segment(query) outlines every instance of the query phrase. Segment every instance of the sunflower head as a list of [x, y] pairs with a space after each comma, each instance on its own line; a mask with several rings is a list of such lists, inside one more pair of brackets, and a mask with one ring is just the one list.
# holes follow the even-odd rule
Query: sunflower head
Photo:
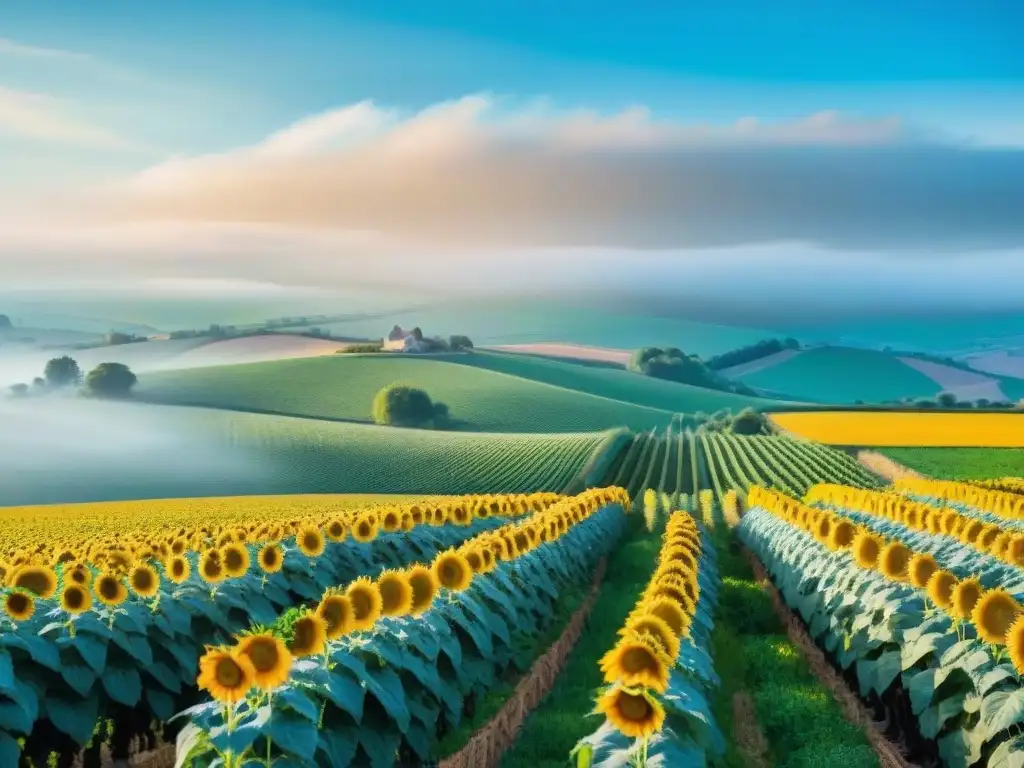
[[365, 512], [359, 516], [352, 528], [352, 533], [353, 537], [357, 542], [366, 543], [375, 539], [378, 533], [380, 524], [378, 516], [374, 513]]
[[430, 608], [439, 585], [435, 572], [431, 569], [421, 565], [417, 565], [408, 570], [407, 577], [413, 593], [412, 604], [410, 610], [411, 615], [420, 615]]
[[663, 597], [647, 601], [643, 604], [644, 611], [662, 620], [669, 628], [676, 637], [684, 637], [688, 632], [690, 624], [690, 618], [680, 603], [667, 597]]
[[651, 640], [671, 659], [677, 659], [681, 645], [679, 637], [665, 620], [653, 614], [645, 612], [642, 607], [641, 612], [628, 619], [626, 628], [619, 633], [624, 634], [631, 632]]
[[122, 580], [112, 572], [106, 571], [97, 576], [93, 584], [93, 588], [97, 597], [102, 604], [113, 607], [123, 604], [128, 596], [128, 591]]
[[597, 700], [596, 712], [604, 714], [613, 727], [626, 736], [634, 739], [647, 738], [661, 730], [665, 719], [665, 710], [658, 700], [643, 688], [628, 689], [617, 685], [610, 688]]
[[950, 571], [939, 569], [930, 576], [925, 587], [928, 597], [935, 605], [944, 610], [950, 610], [952, 606], [953, 592], [958, 580]]
[[834, 551], [838, 551], [847, 549], [853, 545], [857, 531], [856, 526], [848, 520], [844, 519], [840, 519], [832, 525], [827, 544], [828, 548]]
[[600, 666], [605, 675], [604, 679], [606, 683], [618, 682], [627, 686], [640, 686], [664, 693], [668, 685], [671, 660], [662, 648], [655, 642], [634, 632], [629, 632], [600, 660]]
[[877, 562], [878, 571], [891, 580], [903, 582], [909, 580], [909, 565], [913, 554], [909, 548], [899, 542], [893, 541], [883, 547]]
[[971, 620], [977, 630], [979, 637], [987, 643], [995, 645], [1001, 645], [1005, 644], [1007, 632], [1023, 611], [1020, 605], [1007, 591], [1000, 589], [995, 589], [984, 593], [976, 602], [971, 613]]
[[139, 562], [131, 570], [129, 576], [129, 582], [133, 591], [137, 594], [143, 597], [152, 597], [156, 595], [159, 590], [160, 582], [158, 573], [153, 567], [145, 563]]
[[323, 553], [325, 546], [325, 539], [320, 529], [314, 526], [303, 526], [296, 534], [296, 543], [299, 550], [306, 556], [311, 558], [318, 557]]
[[311, 611], [305, 611], [290, 625], [290, 638], [287, 645], [288, 649], [293, 656], [300, 658], [322, 654], [326, 648], [327, 636], [327, 624], [322, 617]]
[[335, 640], [353, 630], [353, 609], [351, 600], [346, 595], [335, 593], [331, 593], [324, 595], [315, 612], [325, 620], [328, 640]]
[[434, 574], [439, 584], [447, 589], [454, 591], [462, 591], [469, 587], [472, 579], [472, 570], [466, 558], [456, 550], [451, 549], [438, 555], [435, 559], [433, 565]]
[[14, 588], [28, 591], [43, 599], [51, 599], [57, 590], [58, 580], [55, 572], [50, 567], [39, 565], [26, 565], [16, 568], [10, 580], [10, 585]]
[[292, 657], [283, 641], [271, 632], [262, 632], [242, 637], [236, 650], [251, 661], [254, 671], [254, 685], [264, 691], [273, 690], [287, 681], [292, 663]]
[[232, 704], [244, 698], [255, 682], [255, 671], [250, 659], [236, 650], [221, 648], [209, 648], [199, 662], [200, 672], [196, 682], [199, 688], [207, 691], [215, 700], [227, 704]]
[[985, 524], [979, 520], [975, 519], [971, 519], [966, 523], [961, 532], [960, 537], [965, 543], [975, 544], [982, 532], [985, 528]]
[[978, 578], [970, 578], [959, 581], [953, 589], [951, 611], [956, 618], [963, 619], [970, 619], [975, 606], [982, 596], [982, 588]]
[[170, 582], [176, 584], [180, 584], [187, 580], [191, 573], [191, 565], [189, 561], [185, 556], [179, 555], [174, 555], [169, 558], [165, 565], [165, 574]]
[[371, 629], [381, 615], [383, 600], [379, 587], [376, 583], [365, 577], [360, 577], [349, 585], [345, 593], [351, 603], [352, 609], [352, 631], [359, 631]]
[[919, 589], [924, 589], [932, 575], [938, 570], [938, 565], [935, 559], [932, 555], [925, 553], [917, 553], [911, 558], [908, 568], [909, 580], [911, 585]]
[[1018, 616], [1006, 634], [1005, 641], [1006, 648], [1011, 661], [1018, 675], [1024, 675], [1024, 616]]
[[395, 570], [385, 570], [377, 579], [377, 585], [381, 598], [381, 614], [385, 616], [396, 616], [408, 614], [413, 604], [413, 590], [405, 573]]
[[227, 576], [219, 551], [215, 549], [204, 552], [200, 559], [199, 568], [199, 572], [202, 579], [207, 583], [216, 584], [225, 580]]
[[878, 560], [883, 544], [882, 539], [866, 529], [862, 529], [857, 535], [854, 540], [852, 548], [854, 557], [858, 565], [863, 568], [874, 568]]
[[32, 594], [27, 591], [19, 590], [8, 592], [4, 597], [4, 611], [15, 621], [25, 621], [33, 616], [35, 608], [35, 600]]
[[224, 546], [221, 551], [221, 561], [224, 567], [225, 573], [229, 578], [237, 578], [243, 576], [249, 569], [251, 560], [248, 548], [244, 544], [238, 543], [232, 543]]
[[67, 583], [61, 593], [60, 600], [61, 609], [73, 615], [77, 615], [86, 611], [91, 607], [92, 599], [90, 594], [87, 588], [75, 583]]
[[279, 543], [274, 542], [268, 542], [258, 551], [257, 559], [260, 569], [265, 573], [271, 574], [279, 572], [283, 566], [284, 554]]
[[92, 573], [84, 562], [70, 562], [65, 565], [63, 572], [63, 576], [65, 583], [73, 583], [87, 588], [91, 586], [92, 578]]

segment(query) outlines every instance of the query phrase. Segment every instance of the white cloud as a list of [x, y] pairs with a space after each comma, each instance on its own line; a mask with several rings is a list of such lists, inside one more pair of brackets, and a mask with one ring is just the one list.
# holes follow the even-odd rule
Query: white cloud
[[142, 147], [102, 127], [74, 115], [67, 102], [47, 95], [20, 91], [0, 86], [0, 136], [76, 146], [95, 150], [116, 151], [140, 151]]
[[27, 58], [59, 60], [74, 62], [88, 62], [95, 61], [94, 57], [87, 54], [60, 49], [49, 48], [20, 43], [10, 39], [0, 38], [0, 56], [13, 56]]

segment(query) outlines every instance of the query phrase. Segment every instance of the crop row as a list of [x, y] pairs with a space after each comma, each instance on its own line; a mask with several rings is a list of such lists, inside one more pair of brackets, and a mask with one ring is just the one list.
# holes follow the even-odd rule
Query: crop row
[[[188, 710], [191, 725], [179, 740], [179, 759], [196, 768], [217, 765], [366, 766], [390, 768], [397, 762], [430, 761], [437, 732], [459, 724], [467, 697], [484, 695], [513, 661], [521, 638], [538, 634], [551, 619], [561, 589], [582, 583], [623, 532], [625, 491], [601, 488], [565, 500], [521, 522], [480, 534], [454, 549], [441, 553], [422, 573], [419, 591], [407, 574], [386, 572], [375, 582], [360, 579], [338, 593], [326, 593], [316, 611], [298, 609], [270, 626], [238, 635], [235, 645], [210, 649], [202, 661], [199, 683], [214, 699]], [[360, 621], [342, 626], [339, 618], [352, 614]]]
[[724, 753], [724, 741], [712, 715], [710, 701], [719, 683], [709, 651], [719, 584], [715, 553], [704, 532], [688, 512], [676, 512], [669, 515], [654, 573], [619, 633], [615, 646], [602, 658], [600, 664], [606, 686], [598, 693], [595, 712], [605, 716], [604, 724], [577, 744], [572, 754], [578, 766], [594, 767], [631, 764], [700, 765]]
[[844, 508], [817, 509], [776, 493], [756, 489], [750, 496], [751, 506], [738, 529], [739, 537], [764, 563], [787, 603], [803, 617], [812, 636], [857, 683], [861, 695], [885, 710], [890, 722], [907, 724], [902, 739], [919, 753], [935, 752], [946, 766], [984, 765], [1001, 768], [1019, 764], [1024, 739], [1018, 735], [1024, 720], [1024, 695], [1019, 676], [1024, 669], [1024, 620], [1020, 601], [1024, 581], [1015, 567], [989, 562], [988, 557], [949, 537], [910, 529], [892, 520], [847, 512]]
[[465, 498], [434, 505], [418, 504], [350, 512], [270, 526], [254, 521], [243, 530], [199, 525], [169, 543], [166, 558], [153, 546], [127, 540], [112, 550], [104, 541], [89, 550], [95, 559], [61, 562], [54, 566], [23, 564], [8, 572], [0, 631], [0, 692], [8, 703], [0, 706], [0, 759], [10, 753], [17, 737], [25, 738], [24, 751], [45, 761], [52, 750], [66, 755], [89, 743], [101, 718], [114, 720], [119, 748], [153, 720], [164, 721], [195, 700], [197, 663], [205, 645], [220, 642], [255, 623], [270, 624], [298, 602], [315, 601], [331, 586], [424, 560], [485, 531], [495, 530], [511, 518], [551, 507], [557, 496]]
[[1024, 519], [1024, 495], [1014, 492], [980, 487], [971, 484], [914, 477], [905, 477], [899, 479], [893, 486], [900, 492], [938, 499], [944, 501], [961, 503], [1005, 518]]

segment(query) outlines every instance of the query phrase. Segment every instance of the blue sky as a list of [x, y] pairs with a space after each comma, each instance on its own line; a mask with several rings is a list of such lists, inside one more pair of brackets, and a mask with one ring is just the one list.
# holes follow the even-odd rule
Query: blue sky
[[[99, 235], [53, 243], [52, 209], [97, 222], [99, 215], [81, 203], [117, 196], [117, 223], [175, 219], [177, 237], [197, 254], [189, 269], [215, 278], [273, 279], [267, 253], [238, 268], [244, 249], [312, 247], [350, 249], [354, 231], [398, 236], [429, 247], [683, 249], [749, 247], [763, 254], [781, 242], [801, 243], [801, 263], [816, 263], [822, 252], [859, 250], [885, 264], [894, 250], [1017, 249], [1024, 245], [1019, 213], [1024, 125], [1024, 4], [1015, 0], [891, 0], [655, 1], [367, 2], [178, 1], [171, 3], [7, 0], [0, 15], [0, 196], [18, 229], [0, 232], [23, 253], [18, 271], [47, 253], [105, 247]], [[162, 277], [170, 258], [154, 255], [168, 238], [166, 225], [152, 244], [134, 230], [120, 241], [144, 271]], [[537, 211], [506, 194], [509, 188], [552, 190], [568, 157], [576, 163], [559, 199]], [[693, 150], [710, 142], [731, 147], [708, 160]], [[471, 167], [459, 183], [474, 190], [471, 200], [444, 180]], [[546, 116], [526, 134], [514, 133], [539, 110]], [[467, 218], [475, 223], [453, 243], [447, 236]], [[606, 199], [594, 199], [594, 178], [612, 188]], [[605, 159], [591, 167], [582, 160], [581, 146]], [[385, 138], [360, 152], [363, 133]], [[230, 240], [233, 261], [212, 258]], [[385, 190], [380, 177], [409, 183]], [[394, 202], [414, 186], [420, 197]], [[280, 190], [280, 197], [259, 197], [260, 190]], [[632, 159], [638, 148], [658, 156]]]

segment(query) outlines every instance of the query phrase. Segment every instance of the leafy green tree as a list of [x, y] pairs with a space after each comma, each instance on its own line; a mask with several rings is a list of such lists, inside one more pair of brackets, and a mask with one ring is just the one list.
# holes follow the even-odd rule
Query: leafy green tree
[[[408, 427], [430, 427], [435, 426], [438, 413], [437, 407], [442, 404], [435, 404], [424, 390], [405, 384], [393, 383], [380, 390], [375, 397], [372, 406], [372, 417], [374, 422], [381, 425]], [[448, 416], [446, 407], [443, 415]]]
[[754, 435], [761, 434], [765, 429], [765, 419], [763, 415], [752, 408], [745, 408], [733, 418], [731, 426], [731, 431], [736, 434], [747, 435]]
[[113, 362], [102, 363], [89, 372], [84, 382], [89, 393], [101, 397], [111, 398], [126, 397], [137, 382], [137, 377], [125, 364]]
[[9, 389], [12, 396], [15, 397], [23, 397], [27, 396], [29, 389], [28, 385], [24, 383], [16, 383], [18, 384], [11, 385]]
[[472, 350], [474, 347], [473, 343], [468, 336], [462, 335], [451, 335], [449, 341], [449, 345], [452, 351], [459, 351], [465, 349]]
[[77, 362], [69, 356], [63, 356], [58, 358], [54, 358], [47, 362], [44, 371], [44, 376], [48, 385], [52, 387], [62, 388], [80, 384], [82, 374]]
[[936, 399], [937, 403], [940, 408], [949, 409], [955, 408], [957, 405], [957, 398], [955, 394], [951, 392], [940, 392]]

